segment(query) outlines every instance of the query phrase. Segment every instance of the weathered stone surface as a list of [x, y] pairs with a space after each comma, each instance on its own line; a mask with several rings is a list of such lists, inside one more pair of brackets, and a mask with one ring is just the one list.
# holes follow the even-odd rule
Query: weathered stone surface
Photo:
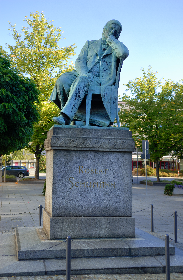
[[68, 236], [72, 236], [72, 238], [112, 238], [131, 237], [135, 237], [135, 219], [131, 217], [51, 217], [44, 209], [43, 214], [43, 227], [49, 239], [64, 239]]
[[[134, 142], [129, 131], [118, 128], [83, 128], [55, 126], [49, 131], [46, 145], [47, 157], [47, 179], [46, 186], [45, 209], [50, 219], [49, 222], [43, 219], [43, 224], [46, 231], [49, 232], [54, 231], [53, 236], [56, 236], [55, 233], [65, 220], [55, 219], [55, 227], [53, 226], [53, 218], [58, 217], [89, 217], [93, 218], [93, 232], [95, 232], [94, 228], [98, 226], [98, 221], [95, 217], [132, 217], [132, 182], [131, 159], [131, 152], [134, 148]], [[126, 224], [126, 232], [130, 232], [130, 236], [134, 235], [134, 229], [129, 230]], [[104, 223], [107, 231], [107, 218]], [[53, 237], [55, 238], [65, 238], [65, 234], [64, 237]], [[94, 237], [92, 233], [88, 235]], [[113, 226], [117, 225], [116, 221]], [[98, 230], [96, 235], [99, 236]], [[56, 226], [57, 222], [60, 226]], [[113, 143], [120, 143], [119, 145]], [[133, 221], [133, 227], [135, 226]]]
[[[72, 260], [76, 258], [94, 258], [101, 257], [99, 258], [114, 257], [131, 257], [154, 256], [165, 256], [165, 247], [164, 240], [161, 240], [151, 235], [136, 228], [136, 234], [135, 238], [112, 238], [78, 239], [71, 239], [71, 254]], [[19, 245], [16, 249], [17, 255], [18, 260], [32, 260], [45, 259], [66, 258], [66, 244], [65, 239], [53, 240], [49, 240], [40, 226], [39, 228], [31, 227], [27, 228], [21, 227], [16, 230], [15, 240], [18, 240]], [[171, 244], [169, 248], [170, 255], [175, 255], [175, 248]]]
[[126, 151], [133, 152], [135, 147], [134, 145], [134, 141], [132, 138], [132, 133], [129, 131], [122, 128], [112, 127], [105, 128], [89, 127], [81, 128], [74, 126], [66, 126], [54, 125], [52, 129], [48, 132], [48, 136], [45, 142], [45, 150], [47, 151], [51, 149], [74, 150], [86, 150], [109, 151]]

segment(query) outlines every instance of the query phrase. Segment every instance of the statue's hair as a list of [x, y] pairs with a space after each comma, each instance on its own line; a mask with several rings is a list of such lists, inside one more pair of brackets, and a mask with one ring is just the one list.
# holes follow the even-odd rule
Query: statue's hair
[[121, 28], [121, 32], [122, 31], [122, 27], [121, 23], [117, 20], [113, 20], [115, 19], [108, 21], [105, 25], [103, 29], [103, 31], [107, 30], [109, 28], [110, 24], [114, 23], [118, 24]]

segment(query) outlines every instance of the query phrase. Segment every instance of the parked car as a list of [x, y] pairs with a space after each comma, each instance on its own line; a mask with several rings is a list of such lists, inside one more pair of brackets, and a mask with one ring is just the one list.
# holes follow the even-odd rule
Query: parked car
[[[22, 178], [25, 176], [29, 176], [29, 170], [24, 166], [6, 166], [6, 174], [9, 175], [13, 175], [17, 177]], [[2, 176], [4, 175], [4, 171], [5, 167], [3, 167], [2, 170]]]

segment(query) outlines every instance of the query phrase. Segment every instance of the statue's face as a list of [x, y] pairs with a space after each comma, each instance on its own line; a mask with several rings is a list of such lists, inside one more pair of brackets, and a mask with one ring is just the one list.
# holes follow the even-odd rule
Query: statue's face
[[103, 38], [106, 39], [107, 39], [108, 36], [112, 35], [117, 39], [119, 38], [121, 31], [121, 26], [120, 26], [116, 23], [111, 23], [108, 27], [103, 33]]

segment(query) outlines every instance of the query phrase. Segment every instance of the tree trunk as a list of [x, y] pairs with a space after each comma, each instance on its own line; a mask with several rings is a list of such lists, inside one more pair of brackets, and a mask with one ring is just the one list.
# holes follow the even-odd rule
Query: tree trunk
[[35, 179], [39, 180], [39, 163], [42, 150], [41, 148], [40, 150], [40, 145], [38, 145], [40, 144], [36, 145], [35, 158], [36, 156], [36, 166], [35, 175]]
[[36, 164], [35, 175], [35, 179], [39, 180], [39, 164], [40, 156], [38, 155], [36, 155]]
[[6, 156], [5, 158], [5, 162], [4, 175], [4, 182], [6, 182]]
[[157, 182], [160, 182], [159, 175], [159, 161], [157, 159], [156, 164], [156, 170]]

